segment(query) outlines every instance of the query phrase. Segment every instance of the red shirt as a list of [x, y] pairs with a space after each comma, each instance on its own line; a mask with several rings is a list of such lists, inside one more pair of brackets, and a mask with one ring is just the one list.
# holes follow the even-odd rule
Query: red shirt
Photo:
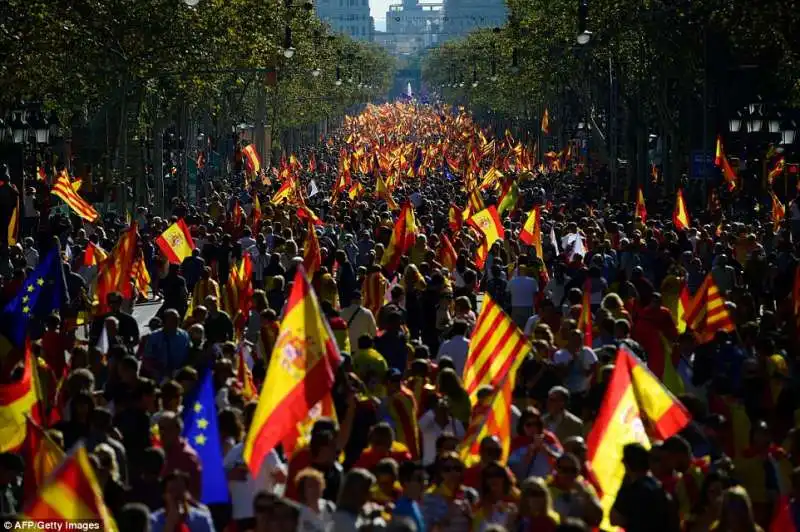
[[188, 488], [193, 497], [197, 500], [200, 500], [202, 484], [201, 479], [202, 465], [196, 452], [182, 437], [178, 444], [171, 447], [165, 450], [165, 463], [164, 468], [165, 472], [170, 472], [178, 470], [182, 471], [189, 476], [189, 483]]
[[369, 447], [363, 451], [361, 455], [354, 465], [354, 467], [358, 467], [370, 470], [374, 468], [378, 463], [381, 460], [385, 458], [393, 458], [399, 464], [405, 461], [411, 461], [412, 457], [409, 451], [404, 446], [402, 450], [397, 448], [395, 443], [393, 446], [393, 450], [387, 451], [378, 451]]

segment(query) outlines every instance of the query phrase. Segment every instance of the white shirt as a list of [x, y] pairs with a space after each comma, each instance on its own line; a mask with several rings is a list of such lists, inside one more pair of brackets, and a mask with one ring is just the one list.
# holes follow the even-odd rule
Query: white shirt
[[536, 314], [528, 318], [524, 327], [524, 334], [527, 338], [531, 336], [536, 326], [540, 320], [540, 315]]
[[351, 349], [354, 353], [358, 348], [358, 339], [362, 336], [366, 335], [373, 338], [377, 335], [377, 327], [375, 318], [372, 312], [368, 309], [362, 306], [356, 305], [351, 305], [341, 310], [341, 317], [347, 324]]
[[[598, 362], [598, 357], [592, 349], [584, 346], [577, 357], [577, 362], [570, 371], [566, 378], [566, 386], [570, 392], [576, 393], [580, 393], [588, 391], [592, 376], [585, 374], [592, 366]], [[565, 349], [560, 349], [554, 354], [553, 359], [554, 364], [564, 366], [568, 365], [573, 360], [573, 356], [571, 352]]]
[[459, 440], [463, 439], [465, 432], [463, 424], [459, 421], [451, 417], [449, 422], [442, 428], [435, 420], [435, 412], [431, 409], [426, 412], [419, 420], [419, 428], [422, 436], [423, 444], [422, 463], [427, 466], [431, 464], [435, 461], [436, 455], [436, 440], [445, 432], [451, 433]]
[[467, 359], [469, 347], [469, 340], [462, 335], [457, 335], [442, 343], [438, 351], [437, 358], [440, 359], [444, 356], [450, 357], [453, 361], [455, 371], [460, 377], [463, 373], [464, 367]]
[[536, 294], [538, 293], [538, 282], [534, 278], [526, 276], [517, 276], [508, 281], [506, 290], [511, 296], [511, 306], [516, 307], [533, 308]]
[[[255, 479], [248, 472], [246, 481], [228, 481], [232, 503], [232, 519], [253, 518], [253, 498], [260, 491], [275, 492], [276, 484], [273, 479], [273, 475], [279, 471], [286, 472], [286, 468], [275, 451], [271, 450], [264, 458], [259, 473]], [[226, 455], [223, 462], [226, 473], [231, 471], [238, 466], [245, 465], [243, 455], [244, 443], [237, 443]]]

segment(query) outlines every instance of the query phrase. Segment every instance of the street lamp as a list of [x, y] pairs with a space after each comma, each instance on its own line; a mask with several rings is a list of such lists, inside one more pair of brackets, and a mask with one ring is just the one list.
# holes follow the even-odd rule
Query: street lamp
[[757, 116], [752, 116], [749, 120], [747, 125], [748, 133], [757, 133], [761, 131], [763, 125], [763, 121]]
[[730, 119], [729, 120], [729, 131], [733, 133], [734, 132], [739, 132], [741, 128], [742, 123], [741, 116], [737, 115]]
[[475, 65], [473, 68], [473, 77], [472, 86], [473, 88], [477, 88], [479, 84], [478, 79], [477, 72], [477, 68]]
[[25, 142], [29, 128], [27, 123], [24, 118], [24, 111], [18, 111], [14, 113], [14, 118], [11, 124], [12, 136], [13, 142], [16, 144], [21, 144]]
[[794, 143], [796, 136], [796, 130], [794, 129], [796, 125], [794, 122], [791, 122], [790, 126], [788, 129], [781, 131], [781, 138], [782, 136], [781, 143], [783, 145], [788, 145]]
[[200, 0], [183, 0], [184, 4], [189, 7], [195, 7], [199, 4]]
[[290, 59], [295, 55], [295, 48], [293, 47], [292, 34], [291, 29], [288, 24], [285, 28], [284, 44], [283, 49], [283, 54], [285, 58]]
[[49, 139], [50, 130], [47, 121], [42, 117], [40, 112], [36, 112], [29, 124], [35, 136], [36, 142], [39, 144], [47, 144]]
[[314, 68], [311, 72], [312, 77], [319, 77], [321, 74], [321, 70], [318, 68]]
[[585, 45], [591, 41], [592, 32], [587, 29], [587, 23], [589, 11], [588, 0], [579, 0], [578, 19], [578, 30], [576, 38], [578, 44]]
[[774, 134], [780, 133], [781, 132], [780, 127], [780, 121], [777, 119], [770, 119], [768, 122], [768, 129], [769, 133]]
[[341, 74], [340, 69], [340, 67], [337, 63], [336, 70], [336, 74], [335, 85], [337, 86], [341, 86], [342, 84]]
[[512, 59], [511, 70], [512, 74], [516, 75], [520, 72], [519, 63], [519, 51], [516, 47], [512, 51]]

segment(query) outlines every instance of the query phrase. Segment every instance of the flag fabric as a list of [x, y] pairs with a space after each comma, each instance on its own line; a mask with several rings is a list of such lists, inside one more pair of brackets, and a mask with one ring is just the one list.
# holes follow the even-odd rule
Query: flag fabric
[[38, 167], [37, 165], [37, 180], [47, 183], [47, 174], [44, 168], [42, 167]]
[[404, 202], [394, 226], [390, 241], [383, 254], [381, 264], [390, 273], [396, 271], [399, 265], [401, 257], [409, 251], [415, 242], [417, 230], [415, 217], [413, 208], [410, 202]]
[[331, 392], [334, 380], [334, 373], [342, 360], [333, 335], [322, 315], [317, 298], [301, 265], [297, 271], [285, 309], [278, 336], [271, 356], [266, 378], [259, 397], [259, 402], [244, 447], [244, 457], [254, 477], [260, 470], [263, 459], [277, 444], [296, 429], [308, 416], [311, 409]]
[[542, 119], [541, 124], [541, 131], [546, 135], [550, 133], [550, 127], [549, 112], [547, 108], [545, 108]]
[[590, 348], [593, 348], [593, 325], [591, 305], [591, 279], [587, 278], [584, 284], [581, 307], [581, 313], [578, 322], [578, 328], [584, 333], [584, 345]]
[[13, 209], [11, 215], [7, 232], [7, 244], [9, 247], [17, 244], [19, 240], [20, 224], [20, 197], [18, 194], [16, 204]]
[[541, 228], [541, 205], [536, 205], [530, 213], [519, 235], [519, 239], [527, 245], [535, 249], [538, 258], [544, 260], [543, 252]]
[[622, 346], [618, 351], [613, 371], [599, 411], [591, 432], [587, 440], [588, 456], [599, 490], [604, 516], [603, 529], [609, 529], [608, 517], [626, 471], [622, 461], [622, 451], [628, 443], [639, 443], [648, 448], [652, 445], [650, 438], [664, 440], [682, 430], [690, 421], [690, 415], [685, 408], [646, 367], [637, 357]]
[[719, 331], [731, 332], [736, 329], [733, 320], [726, 307], [726, 301], [713, 279], [713, 274], [709, 273], [687, 307], [685, 318], [688, 328], [693, 331], [699, 343], [707, 343], [713, 340], [715, 335]]
[[419, 429], [416, 413], [417, 409], [416, 401], [413, 393], [404, 386], [401, 385], [401, 389], [387, 398], [387, 412], [392, 426], [395, 432], [395, 440], [407, 447], [412, 459], [417, 460], [421, 458], [421, 435]]
[[316, 171], [317, 167], [315, 155], [314, 151], [310, 153], [308, 160], [308, 172], [312, 173]]
[[26, 436], [21, 451], [25, 462], [24, 481], [24, 501], [33, 500], [37, 493], [45, 484], [46, 480], [57, 468], [65, 458], [65, 453], [47, 434], [41, 426], [28, 417], [26, 421]]
[[258, 391], [254, 382], [252, 372], [247, 363], [247, 352], [248, 348], [243, 341], [237, 350], [237, 370], [236, 377], [241, 387], [242, 396], [246, 403], [258, 398]]
[[183, 260], [191, 255], [195, 247], [190, 231], [184, 220], [182, 218], [170, 225], [154, 242], [171, 264], [181, 264]]
[[364, 191], [364, 187], [359, 181], [355, 181], [351, 188], [350, 188], [348, 192], [348, 196], [351, 201], [355, 201], [357, 199], [362, 195]]
[[245, 214], [243, 209], [241, 206], [238, 197], [234, 201], [231, 214], [233, 226], [238, 229], [243, 223], [245, 219]]
[[273, 196], [270, 201], [274, 205], [278, 205], [288, 201], [295, 195], [294, 188], [294, 179], [286, 179], [283, 183], [277, 192]]
[[117, 526], [103, 500], [103, 495], [89, 458], [89, 454], [83, 443], [79, 442], [46, 481], [34, 498], [25, 506], [21, 517], [27, 520], [38, 521], [101, 521], [99, 528], [105, 532], [117, 532]]
[[77, 193], [73, 187], [66, 170], [62, 170], [59, 174], [53, 187], [51, 193], [57, 196], [69, 206], [71, 210], [83, 219], [89, 222], [94, 222], [99, 218], [99, 214], [90, 203], [85, 200]]
[[484, 403], [476, 406], [461, 448], [462, 457], [471, 465], [479, 459], [478, 452], [480, 441], [486, 436], [496, 436], [500, 441], [503, 448], [503, 461], [507, 460], [510, 449], [511, 435], [510, 411], [512, 402], [512, 393], [518, 368], [530, 350], [530, 345], [524, 335], [505, 312], [489, 295], [485, 293], [483, 305], [472, 335], [463, 374], [464, 387], [475, 404], [478, 390], [483, 386], [490, 385], [493, 389], [491, 398]]
[[773, 232], [775, 233], [779, 230], [781, 223], [785, 218], [786, 210], [784, 205], [779, 199], [774, 192], [775, 191], [770, 191], [771, 201], [771, 218], [773, 225]]
[[729, 190], [733, 191], [737, 185], [737, 177], [724, 152], [721, 137], [719, 134], [716, 141], [715, 160], [715, 164], [721, 171], [724, 179], [728, 186]]
[[676, 193], [676, 200], [672, 220], [676, 229], [681, 230], [685, 230], [689, 228], [691, 223], [689, 215], [686, 206], [682, 190], [679, 188]]
[[785, 157], [781, 156], [776, 162], [772, 169], [768, 172], [767, 179], [768, 186], [772, 186], [774, 180], [782, 174], [784, 170], [785, 166]]
[[249, 173], [254, 174], [258, 174], [261, 169], [261, 163], [260, 158], [253, 144], [251, 144], [246, 146], [242, 149], [242, 153], [245, 158], [245, 163]]
[[0, 452], [16, 451], [22, 446], [26, 438], [28, 418], [36, 423], [41, 423], [44, 419], [41, 394], [37, 374], [36, 363], [28, 345], [26, 346], [23, 361], [23, 374], [19, 381], [0, 385]]
[[457, 205], [451, 203], [448, 214], [448, 226], [453, 233], [459, 231], [463, 223], [463, 218], [461, 210], [459, 209]]
[[84, 252], [83, 261], [83, 265], [88, 267], [96, 265], [107, 259], [108, 253], [95, 243], [89, 241]]
[[684, 281], [681, 286], [677, 303], [677, 308], [673, 317], [675, 321], [677, 330], [679, 334], [683, 334], [687, 330], [686, 311], [690, 302], [690, 297], [687, 283]]
[[790, 498], [782, 494], [778, 499], [776, 511], [772, 518], [770, 525], [769, 532], [798, 532], [794, 515], [792, 502]]
[[84, 181], [80, 178], [75, 178], [77, 179], [72, 180], [71, 184], [74, 191], [78, 192], [82, 186], [83, 182]]
[[319, 190], [317, 185], [314, 179], [311, 179], [309, 185], [308, 198], [309, 198], [313, 197], [319, 193]]
[[499, 204], [498, 209], [498, 213], [501, 217], [506, 211], [512, 210], [516, 207], [519, 197], [519, 188], [516, 181], [508, 182], [503, 186], [502, 193], [498, 201]]
[[458, 256], [450, 240], [443, 232], [440, 236], [440, 244], [438, 258], [439, 262], [450, 272], [454, 273]]
[[485, 208], [484, 202], [479, 189], [474, 186], [468, 194], [468, 204], [463, 217], [465, 219], [469, 218], [472, 215], [479, 212]]
[[647, 218], [647, 213], [645, 201], [642, 188], [640, 186], [637, 191], [637, 196], [635, 208], [635, 216], [641, 218], [641, 223], [645, 223]]
[[202, 487], [201, 494], [201, 502], [205, 504], [228, 503], [229, 497], [226, 474], [223, 464], [222, 447], [218, 430], [217, 411], [213, 381], [213, 375], [210, 368], [206, 368], [202, 373], [198, 385], [185, 397], [182, 417], [184, 426], [182, 435], [196, 452], [202, 465], [201, 478]]
[[93, 293], [93, 302], [96, 306], [95, 313], [99, 315], [108, 311], [107, 300], [107, 295], [113, 292], [119, 292], [125, 298], [130, 299], [133, 295], [133, 288], [130, 282], [134, 261], [138, 248], [138, 228], [135, 222], [122, 233], [119, 240], [105, 261], [100, 263]]
[[151, 278], [146, 266], [143, 254], [140, 253], [133, 266], [131, 273], [134, 286], [139, 294], [146, 295], [146, 294], [151, 282]]
[[249, 313], [252, 302], [252, 261], [249, 253], [245, 253], [240, 262], [232, 267], [222, 293], [222, 302], [221, 306], [229, 315], [234, 324], [236, 333], [240, 332]]
[[309, 278], [312, 280], [316, 272], [320, 270], [322, 263], [321, 249], [318, 238], [316, 234], [315, 227], [313, 223], [309, 221], [307, 225], [307, 234], [303, 251], [303, 265]]
[[488, 253], [491, 247], [496, 241], [504, 239], [504, 230], [499, 218], [496, 207], [493, 205], [475, 214], [466, 222], [475, 229], [482, 237], [482, 243], [478, 250], [476, 263], [479, 268], [482, 268], [488, 256]]
[[253, 190], [252, 199], [252, 224], [251, 229], [253, 234], [259, 234], [259, 226], [262, 215], [261, 207], [259, 198], [257, 193]]

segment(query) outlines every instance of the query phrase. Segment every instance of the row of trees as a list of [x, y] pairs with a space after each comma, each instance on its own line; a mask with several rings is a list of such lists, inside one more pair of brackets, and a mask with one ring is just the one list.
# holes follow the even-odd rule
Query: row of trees
[[[334, 34], [314, 15], [312, 5], [295, 0], [203, 0], [185, 3], [180, 0], [77, 0], [65, 3], [46, 0], [7, 0], [0, 37], [0, 107], [11, 111], [20, 99], [42, 101], [46, 109], [57, 109], [62, 123], [83, 131], [96, 153], [90, 158], [111, 157], [109, 166], [126, 168], [125, 161], [117, 165], [110, 153], [119, 153], [123, 138], [152, 139], [187, 117], [204, 126], [206, 135], [229, 133], [233, 124], [256, 122], [260, 111], [273, 128], [273, 137], [278, 137], [281, 131], [341, 115], [347, 108], [385, 93], [392, 81], [393, 60], [380, 48]], [[292, 58], [282, 52], [290, 45], [295, 50]]]
[[[716, 1], [710, 0], [583, 0], [589, 15], [581, 20], [581, 2], [570, 0], [507, 0], [510, 18], [504, 28], [478, 30], [462, 40], [450, 42], [429, 52], [423, 63], [423, 78], [447, 100], [469, 104], [477, 113], [515, 119], [535, 128], [545, 106], [554, 119], [556, 136], [563, 136], [579, 122], [593, 123], [609, 160], [616, 136], [620, 147], [612, 152], [630, 159], [630, 178], [644, 175], [648, 133], [656, 133], [666, 143], [664, 167], [673, 184], [685, 167], [690, 149], [712, 148], [715, 132], [727, 130], [727, 121], [734, 113], [759, 99], [774, 110], [800, 104], [800, 48], [795, 29], [800, 19], [796, 2], [770, 0], [754, 3], [743, 0]], [[591, 32], [587, 43], [579, 45], [576, 37], [585, 28]]]

